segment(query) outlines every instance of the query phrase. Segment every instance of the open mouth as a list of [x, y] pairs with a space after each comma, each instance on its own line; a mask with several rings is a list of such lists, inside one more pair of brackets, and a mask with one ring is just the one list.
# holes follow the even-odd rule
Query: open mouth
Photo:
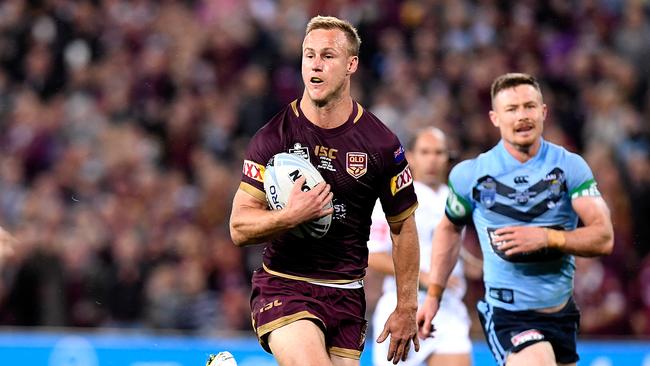
[[312, 77], [310, 80], [311, 83], [315, 84], [319, 84], [323, 83], [323, 80], [317, 77]]
[[515, 132], [518, 133], [523, 133], [531, 131], [534, 129], [534, 125], [530, 124], [524, 124], [526, 125], [521, 125], [515, 128]]

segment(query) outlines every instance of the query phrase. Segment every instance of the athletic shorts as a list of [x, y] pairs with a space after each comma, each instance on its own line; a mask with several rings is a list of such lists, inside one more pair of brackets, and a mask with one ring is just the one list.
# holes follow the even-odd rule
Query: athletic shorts
[[[420, 339], [420, 351], [415, 353], [414, 346], [410, 348], [406, 361], [400, 361], [399, 366], [413, 366], [426, 365], [426, 360], [433, 354], [470, 354], [472, 349], [471, 341], [469, 337], [470, 321], [466, 307], [461, 299], [450, 298], [444, 299], [433, 321], [435, 327], [434, 338]], [[397, 302], [396, 292], [392, 291], [383, 294], [378, 301], [373, 316], [373, 338], [376, 339], [383, 330], [386, 320], [395, 309]], [[393, 366], [392, 362], [386, 360], [391, 339], [387, 339], [382, 343], [373, 342], [373, 366]], [[419, 306], [423, 303], [426, 293], [422, 291], [418, 293]]]
[[363, 287], [355, 289], [345, 289], [325, 286], [299, 280], [289, 279], [269, 274], [262, 269], [258, 269], [253, 273], [251, 303], [253, 328], [261, 345], [267, 352], [271, 353], [267, 340], [269, 332], [301, 319], [307, 319], [312, 321], [320, 327], [324, 334], [327, 348], [330, 354], [346, 358], [359, 359], [364, 347], [367, 322], [364, 318], [366, 309], [365, 294]]
[[480, 320], [489, 347], [499, 365], [504, 365], [509, 353], [516, 353], [529, 346], [539, 342], [546, 341], [550, 343], [555, 354], [556, 362], [561, 363], [573, 363], [578, 361], [579, 357], [576, 350], [576, 340], [579, 327], [580, 313], [572, 297], [562, 309], [554, 313], [543, 313], [531, 310], [523, 311], [510, 311], [493, 306], [482, 300], [477, 305]]

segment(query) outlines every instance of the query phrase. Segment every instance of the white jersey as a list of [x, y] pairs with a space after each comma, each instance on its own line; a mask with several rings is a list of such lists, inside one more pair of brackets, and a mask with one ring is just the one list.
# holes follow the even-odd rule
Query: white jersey
[[[415, 181], [414, 186], [419, 205], [415, 213], [415, 217], [420, 248], [420, 271], [429, 272], [431, 261], [432, 242], [435, 229], [445, 213], [445, 204], [449, 190], [447, 186], [441, 185], [436, 192], [420, 182]], [[370, 253], [383, 252], [392, 252], [392, 244], [389, 227], [378, 200], [372, 214], [372, 223], [368, 247]], [[459, 260], [450, 274], [458, 279], [458, 286], [454, 286], [445, 290], [443, 300], [450, 297], [461, 301], [466, 291], [466, 282], [464, 278], [462, 261]], [[383, 286], [383, 293], [396, 292], [396, 284], [394, 276], [385, 276]]]
[[[423, 364], [431, 353], [463, 353], [471, 351], [471, 343], [469, 339], [469, 328], [470, 322], [467, 310], [462, 300], [466, 291], [466, 282], [463, 271], [462, 261], [458, 260], [451, 274], [454, 279], [454, 286], [447, 286], [443, 295], [439, 310], [434, 320], [434, 325], [436, 330], [435, 337], [421, 341], [421, 351], [416, 353], [412, 349], [406, 362], [400, 362], [400, 365], [418, 365]], [[435, 191], [420, 182], [415, 181], [414, 186], [419, 205], [415, 213], [415, 217], [420, 248], [420, 271], [429, 272], [431, 261], [432, 241], [435, 229], [445, 213], [445, 204], [449, 190], [447, 186], [442, 185]], [[389, 227], [379, 202], [376, 203], [372, 216], [372, 223], [368, 245], [370, 253], [386, 252], [390, 253], [392, 249], [392, 242]], [[383, 293], [377, 304], [373, 318], [373, 329], [377, 338], [391, 312], [395, 309], [397, 296], [395, 277], [386, 275], [384, 279], [383, 286]], [[390, 365], [385, 361], [389, 343], [388, 340], [381, 344], [373, 343], [373, 359], [374, 365]], [[425, 296], [425, 291], [420, 291], [418, 295], [419, 304], [423, 301]]]

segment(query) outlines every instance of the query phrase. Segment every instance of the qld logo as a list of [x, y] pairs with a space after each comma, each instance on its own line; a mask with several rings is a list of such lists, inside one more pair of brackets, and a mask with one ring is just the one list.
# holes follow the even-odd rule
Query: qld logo
[[367, 166], [368, 160], [366, 153], [358, 152], [346, 152], [346, 170], [353, 178], [357, 179], [366, 174], [367, 170]]

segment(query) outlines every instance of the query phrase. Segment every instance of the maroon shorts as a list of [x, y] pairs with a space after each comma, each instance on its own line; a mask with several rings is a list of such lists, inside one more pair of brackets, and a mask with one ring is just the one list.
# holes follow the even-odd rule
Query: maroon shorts
[[364, 346], [367, 323], [364, 317], [366, 309], [364, 289], [344, 289], [322, 286], [303, 281], [284, 278], [267, 273], [262, 269], [257, 269], [253, 275], [252, 284], [251, 306], [253, 327], [262, 346], [267, 352], [271, 353], [267, 342], [268, 334], [272, 331], [300, 319], [306, 319], [311, 320], [321, 328], [325, 336], [326, 346], [330, 354], [346, 358], [359, 359]]

